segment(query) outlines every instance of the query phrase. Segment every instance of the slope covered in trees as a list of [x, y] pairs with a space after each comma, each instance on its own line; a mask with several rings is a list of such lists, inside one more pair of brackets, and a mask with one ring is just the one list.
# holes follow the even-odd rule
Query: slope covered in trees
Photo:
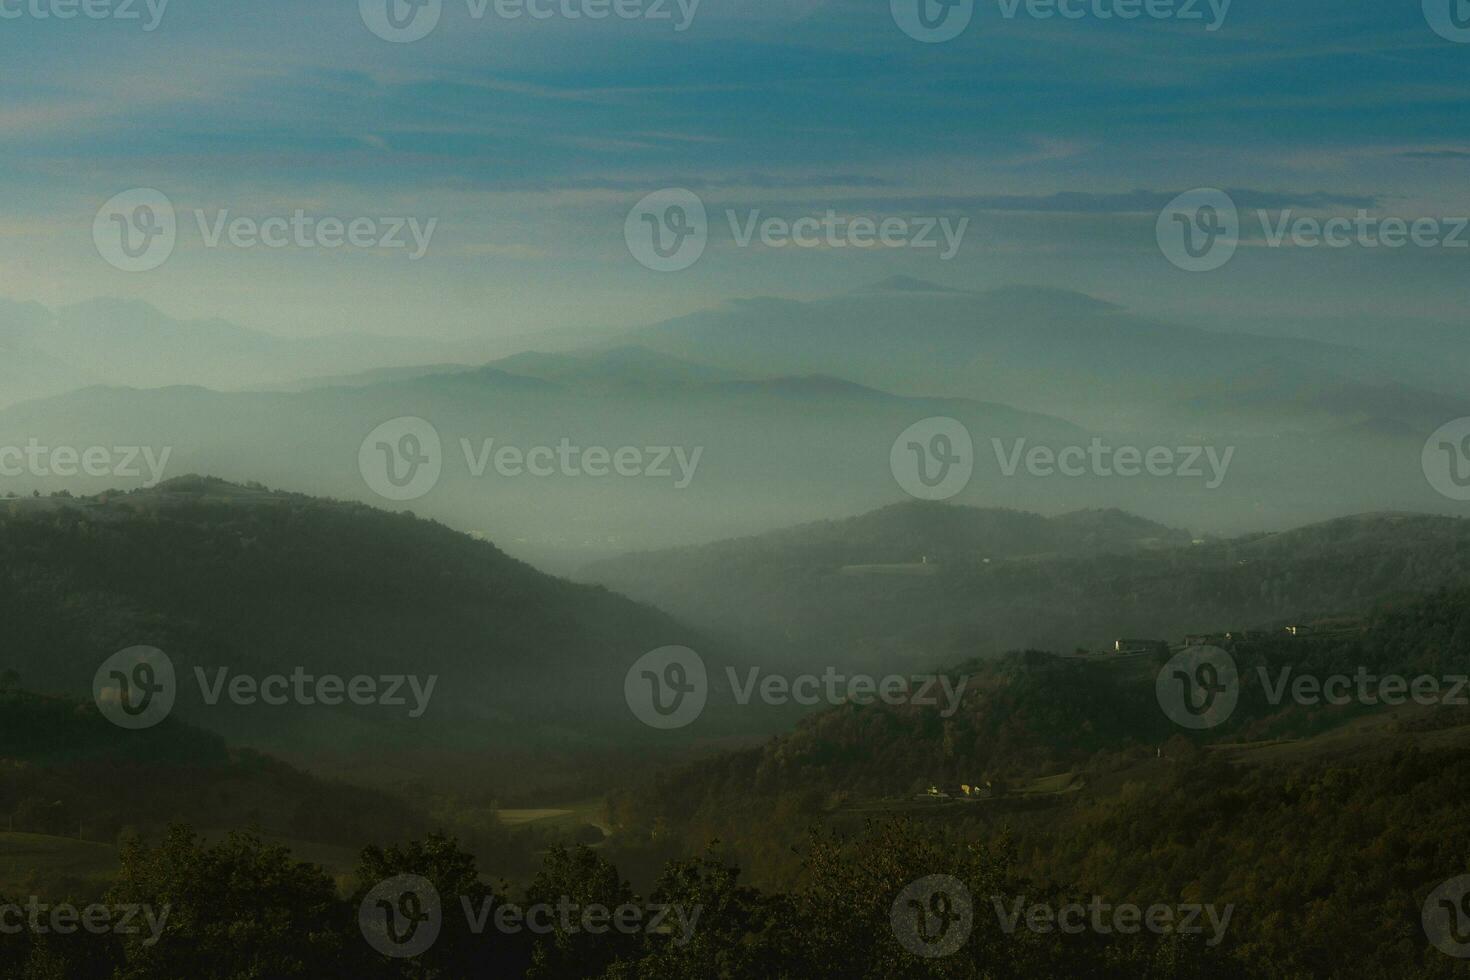
[[909, 502], [843, 521], [831, 521], [690, 548], [633, 554], [589, 566], [583, 576], [642, 601], [650, 601], [698, 627], [811, 664], [861, 662], [885, 669], [901, 663], [923, 667], [1027, 647], [1055, 650], [1106, 649], [1119, 637], [1183, 638], [1186, 634], [1257, 628], [1325, 616], [1370, 614], [1384, 600], [1470, 583], [1470, 520], [1422, 515], [1363, 515], [1280, 533], [1202, 540], [1117, 511], [1089, 511], [1049, 518], [1023, 512]]
[[[355, 505], [198, 478], [181, 478], [153, 490], [72, 500], [58, 497], [0, 502], [0, 668], [17, 671], [28, 689], [72, 697], [89, 697], [96, 669], [113, 653], [136, 646], [156, 647], [170, 656], [179, 682], [175, 715], [236, 740], [321, 766], [416, 777], [425, 755], [460, 753], [463, 764], [515, 775], [531, 793], [536, 773], [551, 775], [572, 754], [598, 755], [648, 739], [649, 730], [630, 716], [622, 697], [622, 676], [639, 655], [673, 642], [697, 645], [713, 657], [715, 649], [666, 615], [597, 587], [567, 583], [506, 556], [494, 546], [427, 521]], [[400, 705], [252, 704], [214, 694], [220, 678], [291, 676], [300, 668], [307, 676], [417, 678], [428, 697], [416, 701], [411, 683], [398, 683]]]

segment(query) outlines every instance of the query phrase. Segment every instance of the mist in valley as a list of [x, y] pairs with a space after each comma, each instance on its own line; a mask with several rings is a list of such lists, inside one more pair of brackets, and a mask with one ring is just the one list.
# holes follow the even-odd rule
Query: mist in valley
[[696, 2], [115, 4], [28, 0], [0, 15], [0, 975], [49, 980], [376, 978], [1451, 977], [1470, 953], [1465, 807], [1470, 785], [1470, 351], [1463, 95], [1470, 35], [1455, 4], [1243, 3]]

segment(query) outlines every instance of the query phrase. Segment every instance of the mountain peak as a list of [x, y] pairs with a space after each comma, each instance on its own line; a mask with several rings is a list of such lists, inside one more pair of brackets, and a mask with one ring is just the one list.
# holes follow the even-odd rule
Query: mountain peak
[[1121, 309], [1115, 304], [1080, 291], [1059, 287], [1022, 284], [1011, 284], [987, 290], [982, 294], [987, 299], [997, 303], [1016, 307], [1097, 312]]
[[721, 383], [717, 386], [720, 390], [742, 393], [759, 392], [794, 397], [841, 397], [886, 398], [893, 397], [886, 392], [831, 375], [823, 374], [790, 375], [759, 379], [734, 381]]
[[905, 275], [895, 275], [856, 290], [859, 293], [958, 293], [963, 291], [937, 284], [933, 282]]
[[686, 384], [724, 380], [728, 376], [726, 372], [682, 358], [659, 352], [638, 344], [628, 344], [608, 348], [554, 353], [530, 351], [516, 354], [491, 363], [489, 368], [516, 375], [561, 383], [624, 386], [636, 386], [654, 384]]

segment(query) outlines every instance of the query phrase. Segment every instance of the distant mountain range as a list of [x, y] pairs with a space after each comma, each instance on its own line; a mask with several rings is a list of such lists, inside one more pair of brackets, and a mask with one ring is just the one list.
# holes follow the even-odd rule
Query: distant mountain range
[[1268, 422], [1311, 431], [1393, 421], [1417, 427], [1465, 404], [1454, 363], [1470, 362], [1470, 346], [1452, 344], [1448, 331], [1414, 334], [1416, 342], [1385, 346], [1382, 332], [1347, 323], [1336, 337], [1320, 324], [1297, 325], [1301, 339], [1287, 335], [1290, 322], [1230, 333], [1152, 319], [1079, 292], [1016, 285], [978, 292], [943, 287], [908, 276], [816, 301], [751, 298], [620, 334], [561, 334], [458, 342], [351, 334], [310, 338], [282, 338], [217, 319], [178, 320], [139, 300], [96, 299], [52, 310], [35, 303], [0, 302], [0, 406], [93, 384], [147, 388], [182, 384], [220, 389], [361, 386], [468, 369], [500, 356], [493, 366], [508, 373], [593, 387], [820, 375], [903, 394], [977, 399], [1065, 417], [1095, 429], [1236, 431], [1241, 425]]
[[1470, 582], [1470, 520], [1409, 514], [1377, 514], [1341, 519], [1275, 534], [1201, 540], [1118, 511], [1088, 511], [1051, 518], [1014, 511], [911, 502], [843, 521], [827, 521], [714, 544], [624, 556], [590, 565], [581, 576], [640, 600], [652, 602], [706, 632], [815, 663], [907, 664], [918, 667], [1020, 648], [1109, 650], [1116, 639], [1139, 637], [1178, 641], [1187, 634], [1282, 626], [1288, 617], [1363, 613], [1398, 597]]
[[[1070, 418], [1096, 428], [1169, 429], [1174, 423], [1168, 412], [1204, 391], [1253, 390], [1263, 377], [1286, 373], [1294, 384], [1343, 390], [1349, 421], [1376, 406], [1351, 398], [1356, 386], [1432, 384], [1443, 379], [1442, 365], [1424, 349], [1392, 353], [1319, 340], [1257, 334], [1249, 330], [1225, 333], [1151, 319], [1081, 293], [1057, 289], [1019, 286], [976, 292], [944, 288], [902, 277], [847, 294], [810, 302], [774, 299], [743, 300], [629, 333], [634, 341], [660, 351], [751, 374], [828, 373], [892, 391], [986, 398]], [[1203, 414], [1186, 421], [1191, 430], [1210, 420]]]
[[334, 376], [387, 367], [421, 364], [428, 361], [478, 363], [508, 347], [500, 342], [449, 342], [432, 339], [351, 334], [305, 338], [284, 338], [219, 319], [175, 319], [143, 301], [98, 298], [52, 310], [35, 303], [0, 302], [0, 392], [0, 406], [96, 384], [149, 388], [185, 384], [226, 389], [287, 382], [322, 375]]
[[[643, 349], [622, 348], [603, 352], [522, 355], [480, 368], [382, 381], [350, 380], [306, 391], [227, 393], [192, 386], [142, 390], [97, 387], [0, 410], [0, 445], [24, 446], [32, 437], [49, 446], [146, 446], [171, 448], [170, 473], [202, 472], [381, 504], [359, 469], [359, 448], [383, 421], [411, 416], [431, 422], [441, 439], [442, 476], [429, 493], [406, 504], [462, 529], [483, 532], [518, 554], [567, 570], [596, 555], [738, 533], [837, 511], [867, 509], [902, 497], [889, 466], [891, 444], [908, 426], [929, 416], [952, 416], [975, 431], [1005, 438], [1077, 442], [1086, 432], [1062, 419], [971, 399], [898, 396], [830, 377], [781, 377], [749, 381]], [[507, 445], [522, 453], [562, 445], [635, 450], [647, 462], [646, 475], [510, 475], [494, 465], [494, 451]], [[142, 481], [38, 479], [8, 481], [21, 490], [92, 492], [109, 486], [136, 487]]]
[[[1375, 508], [1453, 512], [1457, 505], [1429, 487], [1419, 461], [1425, 438], [1446, 421], [1470, 414], [1470, 399], [1427, 385], [1442, 368], [1422, 346], [1398, 354], [1312, 340], [1224, 333], [1153, 320], [1080, 293], [1024, 287], [973, 292], [896, 279], [817, 302], [751, 299], [565, 349], [565, 335], [534, 351], [508, 340], [500, 358], [418, 341], [360, 337], [284, 340], [219, 321], [176, 321], [141, 303], [97, 301], [53, 312], [33, 304], [0, 304], [0, 404], [51, 395], [0, 411], [0, 445], [149, 446], [171, 450], [170, 473], [203, 472], [380, 504], [358, 469], [358, 451], [367, 435], [388, 419], [422, 417], [441, 435], [443, 475], [430, 492], [401, 504], [465, 530], [483, 532], [517, 555], [562, 572], [620, 552], [738, 536], [826, 517], [850, 517], [906, 498], [888, 464], [896, 437], [923, 418], [952, 416], [974, 436], [976, 473], [956, 502], [1055, 513], [1120, 507], [1169, 524], [1219, 533], [1297, 524]], [[1230, 467], [1216, 487], [1201, 479], [1126, 477], [1089, 471], [1073, 478], [1006, 467], [1027, 452], [1088, 445], [1095, 439], [1106, 445], [1229, 452]], [[700, 454], [685, 486], [673, 478], [503, 478], [490, 463], [497, 447], [526, 451], [562, 445]], [[27, 473], [0, 483], [19, 492], [135, 487], [138, 480], [70, 480]]]

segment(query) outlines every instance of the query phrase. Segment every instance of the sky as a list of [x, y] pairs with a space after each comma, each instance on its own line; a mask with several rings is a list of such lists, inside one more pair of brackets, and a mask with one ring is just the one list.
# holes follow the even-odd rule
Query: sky
[[[1453, 241], [1456, 216], [1470, 215], [1470, 32], [1455, 29], [1449, 0], [1214, 0], [1149, 0], [1158, 16], [1108, 17], [1145, 0], [1063, 0], [1076, 17], [1044, 16], [1053, 6], [982, 0], [947, 11], [951, 40], [916, 39], [916, 0], [530, 0], [543, 18], [510, 1], [441, 0], [420, 11], [401, 0], [151, 0], [0, 0], [0, 297], [58, 306], [102, 296], [142, 299], [177, 317], [216, 317], [289, 336], [349, 331], [462, 338], [642, 324], [745, 296], [819, 297], [901, 274], [963, 289], [1027, 283], [1076, 289], [1143, 311], [1224, 329], [1253, 330], [1267, 322], [1354, 317], [1457, 323], [1470, 298], [1470, 247], [1267, 247], [1254, 214], [1433, 218]], [[1241, 247], [1225, 267], [1201, 273], [1177, 268], [1158, 243], [1159, 210], [1191, 188], [1223, 188], [1242, 214]], [[629, 215], [647, 195], [676, 187], [694, 193], [708, 215], [708, 246], [688, 269], [652, 270], [629, 248]], [[158, 267], [130, 272], [109, 263], [95, 236], [111, 227], [107, 204], [142, 187], [161, 193], [177, 217], [172, 250]], [[885, 247], [740, 243], [740, 229], [831, 214], [839, 221], [899, 219], [905, 232]], [[269, 247], [221, 232], [234, 219], [288, 221], [297, 211], [312, 220], [364, 221], [361, 245]], [[913, 247], [926, 225], [960, 230], [957, 249]], [[389, 2], [414, 30], [433, 28], [415, 41], [384, 40]], [[407, 228], [431, 228], [420, 257]], [[932, 21], [947, 10], [925, 0]]]

